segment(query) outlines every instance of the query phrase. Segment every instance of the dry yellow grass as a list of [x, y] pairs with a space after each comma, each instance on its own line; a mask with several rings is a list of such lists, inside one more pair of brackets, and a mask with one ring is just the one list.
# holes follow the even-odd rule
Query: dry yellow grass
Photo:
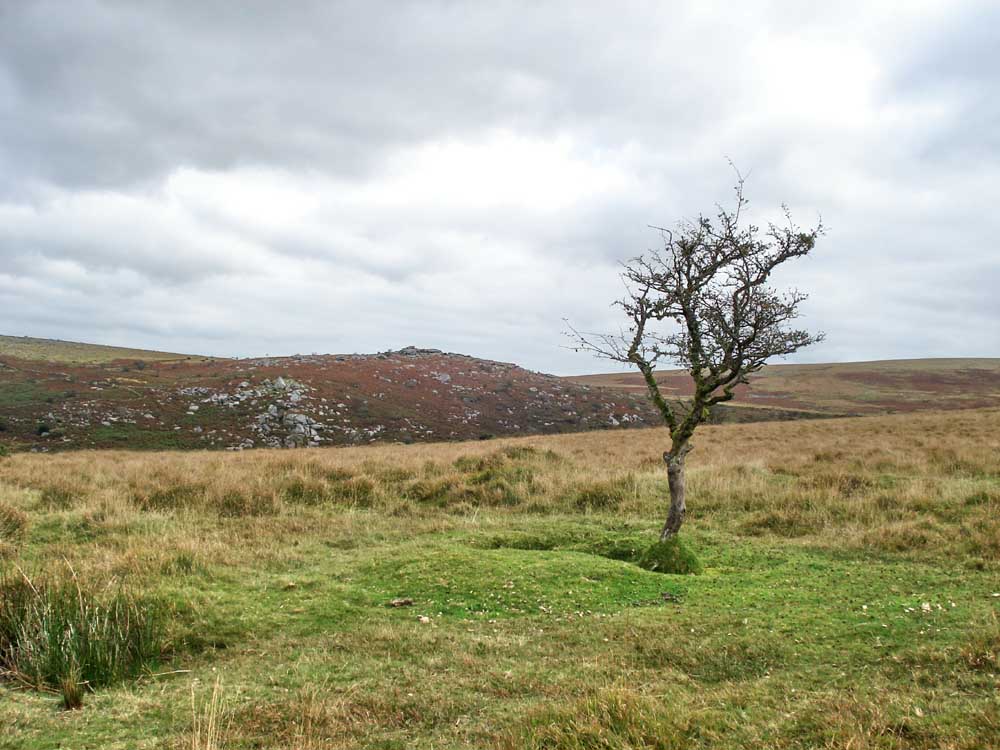
[[[422, 529], [455, 527], [499, 515], [588, 510], [585, 492], [608, 498], [604, 510], [651, 522], [658, 520], [665, 502], [661, 453], [668, 442], [662, 429], [599, 432], [484, 442], [401, 445], [302, 451], [267, 450], [230, 453], [75, 452], [55, 455], [19, 454], [0, 463], [1, 501], [14, 508], [40, 504], [95, 526], [122, 528], [130, 524], [154, 524], [169, 515], [171, 532], [212, 557], [236, 553], [227, 546], [234, 536], [281, 537], [305, 519], [340, 535], [350, 535], [354, 526], [394, 525], [399, 517]], [[1000, 555], [997, 513], [1000, 497], [994, 478], [1000, 473], [1000, 410], [981, 410], [851, 419], [702, 427], [690, 460], [690, 523], [849, 547], [949, 552], [958, 543], [989, 559]], [[503, 456], [505, 450], [515, 457], [527, 450], [525, 471], [497, 466], [494, 485], [475, 481], [475, 460]], [[315, 504], [332, 501], [350, 513], [333, 515], [313, 511]], [[205, 512], [235, 521], [206, 529], [200, 518]]]
[[[28, 748], [45, 747], [83, 732], [92, 745], [123, 743], [149, 721], [167, 747], [411, 747], [600, 748], [683, 747], [980, 748], [1000, 738], [995, 696], [998, 635], [994, 616], [1000, 564], [1000, 410], [980, 410], [818, 421], [701, 427], [689, 463], [690, 515], [685, 532], [706, 559], [706, 574], [690, 580], [652, 574], [610, 559], [621, 546], [653, 539], [666, 503], [663, 430], [628, 430], [492, 441], [289, 451], [19, 454], [0, 460], [0, 499], [16, 531], [8, 542], [20, 565], [33, 570], [71, 567], [84, 579], [128, 581], [177, 606], [179, 636], [197, 643], [163, 668], [193, 671], [87, 696], [78, 718], [57, 717], [41, 698], [7, 691], [0, 712]], [[413, 610], [385, 607], [400, 594], [417, 600]], [[681, 604], [663, 605], [661, 590], [679, 592]], [[210, 698], [219, 674], [227, 688]]]
[[117, 360], [164, 361], [183, 359], [189, 355], [182, 354], [57, 340], [15, 336], [0, 335], [0, 356], [8, 356], [20, 359], [72, 363], [85, 363], [90, 364], [111, 362]]

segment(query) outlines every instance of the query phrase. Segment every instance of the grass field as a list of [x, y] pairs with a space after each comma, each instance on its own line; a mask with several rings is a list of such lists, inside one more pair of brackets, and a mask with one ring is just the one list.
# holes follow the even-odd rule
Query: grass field
[[85, 343], [17, 336], [0, 335], [0, 356], [7, 356], [27, 360], [90, 364], [108, 363], [118, 361], [167, 361], [185, 359], [188, 355]]
[[[1000, 410], [971, 411], [704, 427], [689, 460], [689, 519], [685, 537], [705, 568], [699, 576], [672, 576], [642, 570], [633, 561], [654, 536], [664, 509], [663, 431], [631, 430], [479, 442], [293, 451], [20, 454], [0, 459], [0, 518], [5, 592], [55, 591], [46, 616], [90, 621], [92, 612], [120, 612], [105, 619], [138, 633], [130, 670], [91, 670], [97, 690], [81, 685], [84, 663], [69, 664], [70, 680], [29, 679], [30, 653], [0, 691], [0, 748], [852, 748], [986, 748], [1000, 744]], [[83, 698], [80, 711], [59, 707], [73, 689]], [[0, 660], [7, 617], [0, 605]]]

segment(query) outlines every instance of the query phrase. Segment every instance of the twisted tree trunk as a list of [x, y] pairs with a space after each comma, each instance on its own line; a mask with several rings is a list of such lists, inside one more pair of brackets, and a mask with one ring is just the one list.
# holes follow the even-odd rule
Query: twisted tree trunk
[[685, 457], [690, 447], [685, 445], [677, 450], [663, 453], [664, 460], [667, 465], [670, 500], [669, 512], [660, 535], [660, 542], [664, 541], [677, 534], [684, 520], [686, 511], [685, 494]]

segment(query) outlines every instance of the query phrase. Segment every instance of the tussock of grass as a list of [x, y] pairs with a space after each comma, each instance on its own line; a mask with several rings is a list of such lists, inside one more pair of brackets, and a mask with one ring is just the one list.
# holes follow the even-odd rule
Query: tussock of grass
[[332, 484], [330, 490], [330, 497], [336, 502], [364, 508], [371, 507], [375, 501], [378, 491], [378, 486], [374, 480], [366, 477], [355, 477]]
[[471, 475], [464, 493], [466, 501], [474, 505], [481, 505], [495, 507], [508, 507], [520, 505], [534, 493], [534, 472], [528, 467], [491, 467]]
[[83, 682], [79, 669], [71, 669], [68, 673], [61, 678], [59, 685], [59, 692], [62, 699], [62, 707], [67, 710], [73, 710], [82, 708], [83, 704], [85, 683]]
[[320, 476], [308, 477], [296, 477], [284, 484], [281, 494], [285, 502], [294, 505], [308, 505], [315, 506], [327, 504], [335, 504], [362, 507], [371, 507], [377, 495], [378, 487], [374, 479], [363, 476], [354, 476], [349, 473], [335, 470]]
[[553, 706], [549, 705], [533, 710], [500, 740], [499, 747], [508, 750], [680, 750], [690, 746], [685, 726], [667, 700], [648, 697], [626, 689], [609, 689], [587, 698]]
[[929, 723], [913, 713], [913, 708], [905, 705], [900, 697], [890, 697], [886, 700], [876, 700], [871, 696], [839, 695], [823, 696], [790, 716], [781, 733], [787, 738], [777, 748], [856, 748], [864, 750], [953, 747], [974, 750], [975, 744], [967, 744], [939, 734]]
[[535, 459], [554, 460], [548, 453], [541, 453], [528, 446], [514, 446], [483, 456], [461, 456], [453, 462], [454, 472], [446, 473], [433, 465], [424, 467], [424, 477], [412, 482], [402, 490], [405, 496], [421, 504], [460, 510], [482, 507], [519, 507], [539, 492], [537, 481], [538, 469], [531, 464]]
[[204, 501], [206, 489], [204, 485], [184, 482], [162, 487], [156, 487], [148, 491], [139, 490], [133, 497], [133, 501], [141, 508], [147, 510], [164, 510], [168, 511], [199, 507]]
[[205, 567], [194, 552], [189, 550], [179, 550], [161, 564], [161, 571], [164, 575], [171, 576], [186, 576], [205, 572]]
[[19, 543], [24, 537], [28, 524], [28, 518], [27, 514], [5, 503], [0, 502], [0, 542], [6, 542], [13, 545]]
[[1000, 674], [1000, 621], [995, 611], [987, 624], [976, 631], [962, 650], [962, 657], [970, 669], [993, 673]]
[[160, 605], [142, 598], [123, 588], [101, 592], [84, 589], [72, 578], [28, 578], [19, 572], [6, 572], [0, 580], [0, 667], [19, 681], [37, 687], [50, 687], [61, 691], [69, 708], [77, 707], [73, 685], [84, 685], [92, 689], [116, 683], [136, 676], [160, 659], [165, 650], [165, 612]]
[[446, 476], [420, 479], [409, 485], [405, 491], [406, 496], [422, 504], [445, 508], [468, 501], [464, 486], [460, 478], [455, 476]]
[[501, 467], [508, 463], [509, 459], [519, 459], [535, 455], [535, 451], [529, 447], [523, 450], [514, 445], [512, 448], [499, 450], [485, 455], [463, 455], [454, 460], [453, 465], [455, 469], [465, 473], [473, 473], [482, 472], [492, 468]]
[[572, 489], [568, 498], [573, 507], [580, 510], [601, 511], [610, 511], [617, 510], [628, 501], [637, 497], [639, 493], [639, 484], [635, 476], [630, 473], [625, 476], [603, 481], [585, 483]]
[[6, 559], [14, 557], [24, 538], [28, 525], [28, 516], [23, 512], [0, 501], [0, 562]]
[[672, 634], [669, 639], [651, 637], [646, 640], [637, 641], [634, 656], [634, 664], [646, 669], [675, 670], [700, 683], [711, 685], [762, 678], [785, 665], [788, 648], [777, 639], [765, 634], [746, 635], [742, 633], [721, 632], [695, 638], [681, 634]]
[[931, 519], [923, 518], [918, 520], [910, 520], [885, 524], [873, 529], [865, 534], [863, 538], [867, 546], [883, 550], [895, 552], [906, 552], [931, 548], [938, 545], [942, 540], [943, 527]]
[[789, 509], [775, 509], [753, 513], [741, 523], [740, 528], [743, 533], [754, 536], [768, 534], [789, 538], [802, 537], [817, 531], [816, 526], [806, 517]]
[[320, 480], [309, 478], [295, 478], [285, 484], [282, 491], [283, 497], [285, 501], [292, 504], [309, 505], [321, 505], [329, 499], [329, 491], [327, 483]]
[[218, 512], [220, 516], [234, 518], [274, 515], [278, 512], [279, 505], [274, 493], [263, 489], [251, 489], [244, 491], [234, 491], [226, 493], [218, 500]]
[[42, 507], [51, 510], [67, 509], [72, 507], [78, 498], [78, 493], [71, 488], [66, 486], [56, 485], [48, 485], [42, 491], [40, 497], [40, 503]]
[[974, 506], [989, 505], [996, 506], [1000, 505], [1000, 488], [993, 490], [979, 490], [972, 493], [965, 498], [965, 505], [970, 506]]

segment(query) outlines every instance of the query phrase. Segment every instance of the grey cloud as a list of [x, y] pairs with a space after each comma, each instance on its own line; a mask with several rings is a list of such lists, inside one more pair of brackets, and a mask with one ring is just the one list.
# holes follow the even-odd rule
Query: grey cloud
[[[217, 169], [261, 163], [355, 174], [370, 167], [389, 147], [495, 126], [549, 133], [568, 127], [614, 143], [633, 139], [693, 137], [707, 121], [719, 116], [726, 97], [736, 97], [743, 74], [732, 44], [743, 31], [734, 24], [719, 24], [688, 9], [658, 10], [653, 6], [579, 12], [573, 5], [416, 3], [246, 3], [235, 10], [231, 3], [126, 3], [85, 0], [6, 6], [0, 29], [6, 84], [5, 111], [3, 138], [25, 173], [74, 185], [113, 185], [150, 178], [183, 163]], [[675, 54], [691, 38], [697, 39], [698, 55]]]
[[378, 349], [414, 342], [521, 362], [538, 369], [577, 373], [603, 366], [560, 348], [563, 315], [592, 330], [618, 325], [609, 303], [619, 294], [615, 263], [658, 242], [646, 224], [668, 224], [730, 199], [727, 154], [746, 172], [755, 218], [764, 222], [784, 200], [804, 225], [821, 213], [831, 230], [811, 259], [787, 270], [781, 280], [812, 292], [805, 323], [828, 331], [828, 342], [803, 355], [811, 360], [976, 354], [1000, 356], [995, 203], [1000, 196], [997, 13], [986, 3], [929, 4], [902, 12], [898, 3], [746, 3], [723, 9], [704, 5], [627, 2], [604, 6], [573, 3], [175, 2], [75, 1], [0, 4], [0, 331], [225, 354]]

